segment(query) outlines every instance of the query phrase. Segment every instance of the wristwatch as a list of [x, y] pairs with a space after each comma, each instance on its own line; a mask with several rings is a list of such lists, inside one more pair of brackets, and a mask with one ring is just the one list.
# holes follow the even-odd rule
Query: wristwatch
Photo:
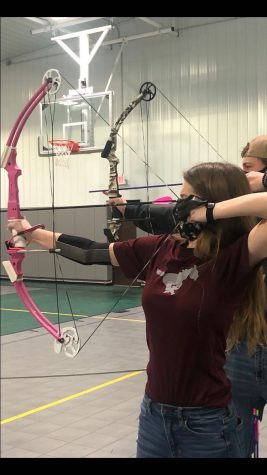
[[267, 190], [267, 171], [263, 174], [262, 183], [263, 185], [266, 190]]
[[206, 205], [206, 219], [208, 224], [214, 223], [215, 220], [213, 216], [213, 211], [216, 203], [208, 202]]

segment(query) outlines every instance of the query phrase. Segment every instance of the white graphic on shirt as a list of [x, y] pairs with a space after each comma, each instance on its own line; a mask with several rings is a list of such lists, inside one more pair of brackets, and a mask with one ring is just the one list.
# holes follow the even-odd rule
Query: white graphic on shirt
[[182, 285], [184, 280], [188, 277], [192, 279], [193, 280], [197, 280], [199, 275], [198, 271], [195, 265], [192, 268], [188, 269], [184, 269], [180, 272], [178, 274], [172, 273], [166, 273], [165, 275], [165, 272], [160, 270], [161, 269], [157, 269], [156, 274], [164, 278], [162, 280], [166, 287], [164, 293], [170, 293], [172, 296], [175, 292], [175, 291], [180, 289]]

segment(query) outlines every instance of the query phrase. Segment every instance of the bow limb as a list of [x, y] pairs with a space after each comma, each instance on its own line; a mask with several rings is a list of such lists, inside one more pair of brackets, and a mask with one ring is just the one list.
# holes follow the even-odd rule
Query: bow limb
[[[146, 82], [141, 87], [138, 96], [126, 107], [117, 120], [111, 130], [109, 138], [101, 154], [101, 158], [106, 158], [109, 162], [109, 180], [108, 195], [110, 199], [121, 196], [119, 192], [118, 175], [117, 168], [119, 163], [119, 159], [116, 155], [117, 141], [117, 137], [120, 127], [131, 112], [142, 100], [149, 101], [155, 97], [156, 89], [154, 85], [150, 82]], [[112, 208], [112, 216], [110, 220], [108, 220], [108, 227], [103, 231], [107, 237], [110, 243], [119, 239], [118, 233], [121, 225], [121, 214], [114, 205]]]
[[[26, 252], [26, 241], [20, 236], [15, 236], [16, 232], [13, 232], [14, 243], [12, 245], [10, 240], [7, 244], [7, 250], [10, 260], [2, 262], [8, 276], [25, 307], [32, 315], [55, 339], [55, 350], [58, 354], [63, 346], [66, 355], [72, 357], [78, 353], [80, 344], [76, 329], [70, 328], [66, 328], [61, 331], [50, 322], [39, 309], [31, 298], [23, 281], [22, 263]], [[59, 77], [52, 79], [51, 74], [54, 71], [59, 74], [57, 70], [51, 70], [49, 75], [42, 84], [22, 110], [14, 124], [9, 135], [3, 155], [2, 160], [1, 167], [7, 171], [9, 183], [7, 211], [7, 217], [10, 224], [15, 220], [19, 220], [23, 219], [20, 207], [18, 182], [18, 178], [22, 173], [16, 162], [17, 152], [16, 147], [23, 128], [31, 114], [47, 93], [52, 92], [54, 87], [57, 92], [60, 81]]]

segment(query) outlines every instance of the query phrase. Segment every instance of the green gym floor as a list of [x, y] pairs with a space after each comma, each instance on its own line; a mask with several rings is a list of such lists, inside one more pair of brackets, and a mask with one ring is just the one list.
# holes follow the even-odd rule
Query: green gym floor
[[[60, 324], [72, 320], [72, 312], [76, 322], [79, 318], [90, 317], [108, 312], [119, 298], [123, 292], [124, 288], [119, 286], [107, 285], [95, 285], [68, 283], [63, 284], [59, 283], [57, 288], [58, 298], [58, 305], [55, 284], [47, 282], [28, 282], [26, 285], [34, 301], [47, 318], [49, 318], [53, 323], [57, 324], [59, 310]], [[40, 327], [40, 325], [25, 308], [23, 304], [14, 291], [13, 286], [7, 282], [2, 282], [1, 289], [1, 335], [15, 333]], [[114, 309], [117, 312], [122, 312], [129, 308], [141, 306], [141, 289], [138, 287], [132, 287], [127, 293], [118, 303]], [[68, 293], [71, 305], [70, 309], [66, 292]]]

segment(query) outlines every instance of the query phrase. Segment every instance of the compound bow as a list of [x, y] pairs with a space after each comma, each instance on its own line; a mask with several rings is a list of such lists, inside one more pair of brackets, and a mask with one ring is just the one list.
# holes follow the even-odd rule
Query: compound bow
[[[10, 260], [2, 262], [8, 276], [24, 305], [36, 320], [54, 337], [55, 341], [54, 348], [56, 353], [60, 353], [63, 347], [66, 356], [73, 357], [78, 353], [80, 346], [80, 341], [76, 329], [72, 327], [65, 327], [60, 330], [47, 319], [39, 309], [30, 296], [28, 291], [23, 281], [22, 263], [26, 252], [26, 241], [21, 233], [16, 234], [13, 230], [13, 236], [10, 240], [6, 242], [7, 250]], [[17, 152], [16, 147], [23, 128], [31, 114], [36, 107], [47, 94], [56, 94], [61, 84], [61, 76], [57, 70], [51, 68], [44, 76], [42, 84], [34, 94], [22, 110], [11, 130], [3, 153], [1, 167], [7, 171], [9, 184], [7, 211], [7, 217], [10, 224], [15, 221], [24, 219], [21, 213], [19, 198], [18, 177], [23, 173], [16, 163]], [[42, 227], [44, 225], [35, 225], [31, 230]]]
[[[117, 136], [120, 128], [124, 121], [134, 108], [143, 100], [147, 102], [152, 100], [156, 94], [156, 88], [154, 84], [150, 82], [146, 82], [140, 87], [139, 94], [125, 109], [120, 115], [115, 124], [111, 129], [110, 135], [102, 152], [100, 157], [108, 159], [110, 168], [109, 177], [108, 197], [110, 198], [120, 197], [118, 181], [118, 175], [117, 168], [119, 160], [115, 153], [117, 146]], [[103, 231], [109, 242], [113, 242], [119, 239], [118, 233], [121, 225], [121, 214], [114, 205], [112, 207], [112, 216], [108, 223], [107, 228]]]

